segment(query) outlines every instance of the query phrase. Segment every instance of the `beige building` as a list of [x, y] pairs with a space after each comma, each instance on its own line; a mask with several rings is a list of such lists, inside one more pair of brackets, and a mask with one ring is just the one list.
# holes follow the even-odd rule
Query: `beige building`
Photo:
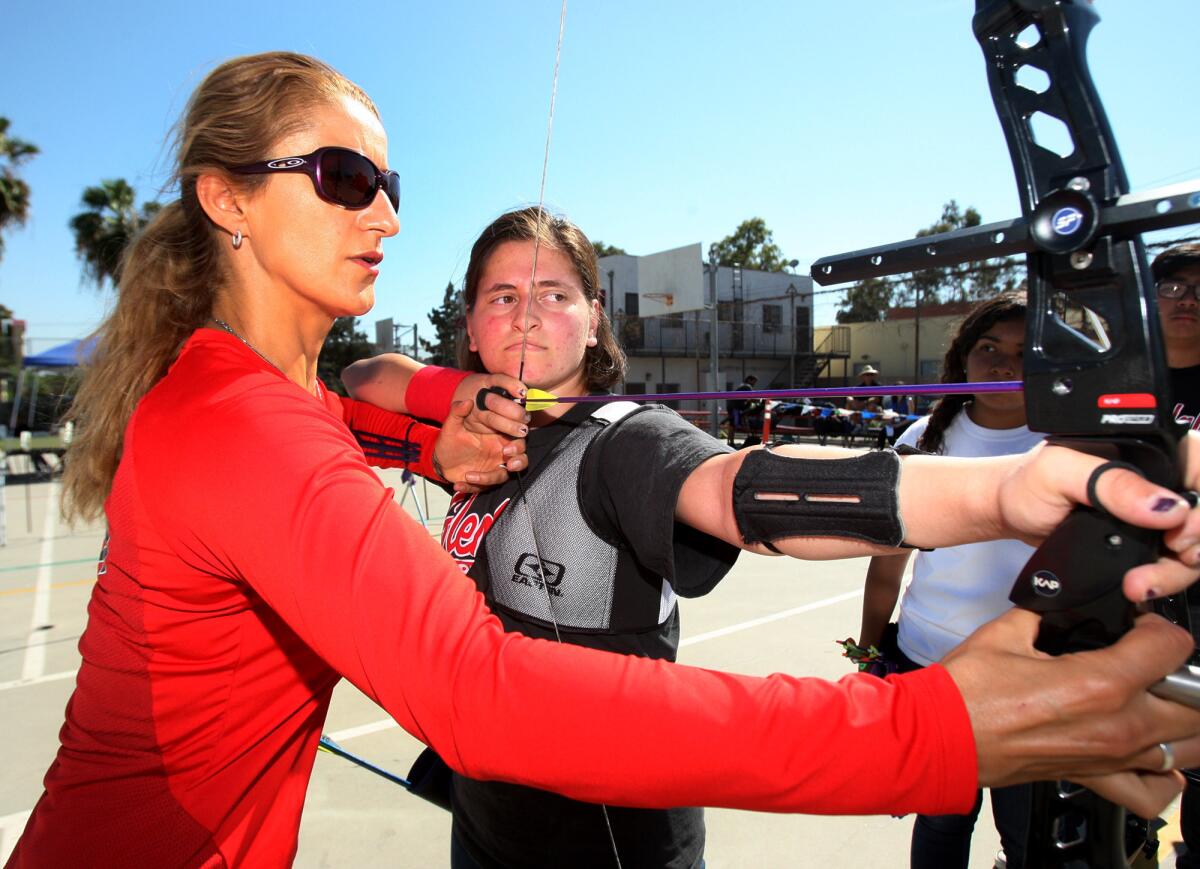
[[921, 306], [919, 313], [912, 307], [889, 309], [885, 321], [814, 327], [814, 348], [818, 353], [824, 348], [834, 348], [845, 354], [843, 358], [831, 360], [817, 381], [817, 386], [835, 386], [852, 385], [858, 381], [858, 372], [869, 365], [880, 371], [880, 383], [886, 385], [902, 381], [909, 384], [938, 382], [941, 360], [955, 331], [971, 307], [971, 303], [955, 303]]

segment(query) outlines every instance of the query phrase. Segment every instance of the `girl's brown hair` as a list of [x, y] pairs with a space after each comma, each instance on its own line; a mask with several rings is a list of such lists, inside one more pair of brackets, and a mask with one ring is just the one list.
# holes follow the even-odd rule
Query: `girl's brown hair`
[[[532, 206], [502, 214], [485, 229], [473, 245], [464, 283], [464, 305], [467, 312], [472, 309], [476, 300], [482, 273], [490, 256], [501, 244], [511, 241], [535, 241], [540, 248], [558, 250], [569, 258], [581, 281], [585, 297], [589, 303], [600, 298], [599, 271], [594, 246], [575, 224], [538, 206]], [[607, 390], [624, 380], [626, 365], [625, 355], [616, 341], [609, 320], [601, 305], [596, 333], [597, 345], [586, 348], [584, 359], [586, 385], [589, 390]], [[458, 340], [458, 364], [461, 369], [480, 372], [486, 370], [478, 353], [470, 350], [464, 329]]]
[[[67, 418], [76, 420], [77, 434], [68, 453], [64, 478], [64, 514], [69, 518], [95, 519], [101, 514], [121, 456], [125, 428], [139, 399], [163, 376], [188, 337], [211, 317], [215, 295], [227, 278], [224, 232], [206, 216], [195, 194], [199, 175], [272, 158], [271, 145], [307, 126], [306, 115], [314, 108], [349, 96], [379, 115], [369, 97], [358, 87], [320, 60], [288, 52], [272, 52], [231, 59], [213, 70], [192, 94], [173, 136], [175, 159], [171, 181], [178, 186], [179, 198], [165, 206], [126, 250], [120, 267], [115, 308], [97, 330], [98, 343]], [[239, 189], [252, 191], [266, 182], [266, 176], [235, 176]]]
[[[1010, 291], [979, 303], [965, 317], [944, 356], [940, 383], [967, 383], [967, 357], [975, 343], [997, 323], [1024, 319], [1026, 314], [1026, 293], [1019, 291]], [[940, 452], [945, 432], [959, 412], [975, 397], [971, 394], [946, 395], [938, 401], [925, 430], [917, 444], [920, 449], [934, 453]]]

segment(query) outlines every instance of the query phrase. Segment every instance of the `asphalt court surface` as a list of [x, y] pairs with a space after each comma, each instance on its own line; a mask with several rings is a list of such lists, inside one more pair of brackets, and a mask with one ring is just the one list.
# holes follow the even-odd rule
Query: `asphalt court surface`
[[[58, 521], [58, 482], [4, 488], [6, 543], [0, 550], [0, 743], [8, 748], [0, 772], [0, 866], [5, 860], [41, 792], [41, 779], [57, 748], [57, 736], [79, 661], [77, 649], [103, 537], [102, 525], [71, 529]], [[836, 679], [851, 671], [835, 641], [858, 633], [865, 559], [808, 563], [746, 554], [716, 590], [702, 599], [682, 601], [682, 663], [753, 674], [784, 672]], [[449, 816], [386, 780], [322, 751], [316, 760], [300, 833], [297, 867], [425, 867], [449, 865]], [[911, 818], [798, 816], [709, 809], [706, 858], [709, 869], [793, 867], [907, 867]], [[392, 772], [404, 775], [422, 747], [352, 686], [344, 682], [336, 689], [325, 732], [347, 749]], [[415, 518], [417, 505], [437, 534], [447, 498], [435, 488], [403, 490], [399, 473], [380, 474]], [[999, 844], [985, 803], [972, 844], [971, 869], [990, 869]], [[1178, 837], [1172, 808], [1163, 834], [1162, 867], [1173, 866], [1171, 842]]]

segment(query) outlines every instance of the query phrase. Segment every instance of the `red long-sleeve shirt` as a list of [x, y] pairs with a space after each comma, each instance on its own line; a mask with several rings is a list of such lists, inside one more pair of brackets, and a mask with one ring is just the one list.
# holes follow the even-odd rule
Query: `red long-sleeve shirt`
[[[395, 455], [418, 461], [404, 441], [429, 444], [429, 432], [400, 417], [328, 395], [323, 403], [309, 396], [228, 334], [199, 330], [164, 379], [142, 400], [127, 429], [124, 452], [106, 508], [111, 533], [80, 645], [83, 661], [45, 789], [9, 865], [287, 866], [294, 856], [303, 799], [332, 688], [345, 675], [456, 769], [472, 778], [509, 780], [596, 802], [650, 806], [705, 805], [813, 813], [966, 812], [976, 787], [974, 744], [964, 705], [947, 673], [938, 667], [886, 681], [853, 675], [835, 683], [781, 676], [744, 677], [559, 645], [504, 632], [475, 589], [421, 526], [407, 517], [368, 467], [348, 425], [382, 434]], [[550, 752], [532, 734], [571, 733]], [[647, 733], [670, 730], [671, 740], [645, 739]]]

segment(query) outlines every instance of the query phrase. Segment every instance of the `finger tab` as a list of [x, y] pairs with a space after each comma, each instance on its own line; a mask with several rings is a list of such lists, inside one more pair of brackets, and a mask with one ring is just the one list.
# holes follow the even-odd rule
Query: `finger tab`
[[504, 398], [512, 399], [512, 395], [500, 386], [492, 386], [478, 390], [475, 399], [476, 407], [482, 411], [488, 410], [486, 403], [487, 394], [496, 394]]

